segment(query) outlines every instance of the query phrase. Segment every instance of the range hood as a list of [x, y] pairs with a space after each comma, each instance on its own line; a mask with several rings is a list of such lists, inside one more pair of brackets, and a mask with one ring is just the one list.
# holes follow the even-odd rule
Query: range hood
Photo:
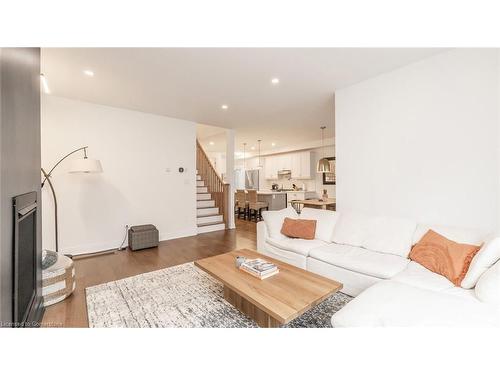
[[282, 169], [284, 170], [280, 170], [276, 173], [278, 174], [278, 178], [286, 178], [290, 179], [291, 177], [291, 170], [289, 169]]

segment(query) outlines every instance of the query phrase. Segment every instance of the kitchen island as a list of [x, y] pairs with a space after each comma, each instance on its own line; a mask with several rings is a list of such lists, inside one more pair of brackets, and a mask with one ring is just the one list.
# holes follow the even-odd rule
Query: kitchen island
[[257, 193], [258, 201], [267, 202], [269, 210], [279, 210], [283, 209], [287, 207], [287, 191], [259, 190]]

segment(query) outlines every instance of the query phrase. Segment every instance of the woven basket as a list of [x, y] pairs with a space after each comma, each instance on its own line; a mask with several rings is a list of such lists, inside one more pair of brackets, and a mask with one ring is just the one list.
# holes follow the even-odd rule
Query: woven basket
[[49, 306], [63, 300], [72, 294], [76, 285], [74, 263], [69, 257], [59, 254], [56, 263], [42, 271], [42, 293], [44, 300], [44, 306]]
[[132, 226], [128, 232], [128, 245], [130, 249], [134, 251], [137, 250], [154, 247], [158, 246], [159, 240], [159, 233], [154, 225], [149, 224], [147, 225]]

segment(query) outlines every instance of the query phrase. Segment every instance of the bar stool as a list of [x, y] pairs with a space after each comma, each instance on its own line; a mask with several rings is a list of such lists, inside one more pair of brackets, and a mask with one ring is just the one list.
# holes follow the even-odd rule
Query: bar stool
[[266, 202], [261, 202], [257, 200], [257, 190], [253, 189], [254, 190], [249, 190], [247, 191], [247, 195], [249, 211], [249, 220], [251, 220], [252, 214], [253, 213], [255, 217], [256, 222], [262, 219], [262, 209], [264, 209], [268, 210], [268, 203]]
[[241, 210], [243, 210], [243, 218], [246, 219], [248, 212], [248, 208], [249, 204], [247, 200], [247, 194], [244, 190], [238, 189], [236, 192], [236, 201], [237, 217], [240, 218], [241, 214]]

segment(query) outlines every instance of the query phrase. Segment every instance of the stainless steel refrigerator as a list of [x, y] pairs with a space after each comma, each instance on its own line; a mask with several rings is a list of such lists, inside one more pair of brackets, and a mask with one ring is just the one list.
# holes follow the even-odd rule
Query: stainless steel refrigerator
[[247, 170], [245, 173], [245, 188], [248, 189], [252, 189], [259, 190], [259, 172], [258, 168], [253, 170]]

